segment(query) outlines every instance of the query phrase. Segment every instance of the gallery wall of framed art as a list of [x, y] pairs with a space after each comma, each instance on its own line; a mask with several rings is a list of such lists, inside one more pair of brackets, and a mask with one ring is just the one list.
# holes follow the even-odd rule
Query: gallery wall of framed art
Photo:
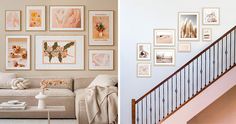
[[[49, 76], [53, 74], [53, 76], [91, 76], [103, 73], [104, 74], [118, 74], [118, 20], [117, 16], [118, 10], [118, 4], [116, 0], [107, 1], [105, 0], [90, 2], [83, 0], [79, 1], [75, 0], [64, 2], [60, 0], [56, 2], [46, 1], [32, 1], [22, 0], [21, 2], [17, 2], [17, 6], [5, 6], [0, 9], [5, 13], [1, 16], [4, 29], [0, 31], [2, 35], [0, 39], [5, 42], [0, 42], [0, 55], [4, 57], [6, 61], [1, 61], [0, 64], [1, 71], [8, 72], [14, 72], [22, 76], [30, 76], [45, 75]], [[91, 52], [95, 52], [98, 51], [100, 52], [93, 58], [98, 65], [91, 64]], [[10, 1], [3, 1], [3, 5], [11, 5]], [[16, 54], [16, 48], [21, 50]], [[106, 2], [106, 5], [102, 4], [103, 1]]]

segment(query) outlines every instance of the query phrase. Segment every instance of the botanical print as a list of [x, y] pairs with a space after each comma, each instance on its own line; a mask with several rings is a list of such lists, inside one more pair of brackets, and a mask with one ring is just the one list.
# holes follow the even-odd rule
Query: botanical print
[[151, 64], [149, 63], [138, 63], [137, 66], [137, 76], [140, 77], [151, 77]]
[[203, 8], [203, 24], [210, 24], [208, 25], [215, 24], [219, 24], [220, 22], [220, 15], [219, 10], [220, 12], [219, 8]]
[[27, 6], [26, 11], [27, 14], [26, 21], [27, 30], [45, 30], [45, 6]]
[[92, 69], [98, 69], [102, 70], [102, 69], [106, 70], [110, 70], [113, 69], [113, 50], [90, 50], [89, 53], [89, 68]]
[[6, 18], [5, 22], [5, 26], [6, 30], [20, 30], [21, 26], [21, 16], [20, 11], [14, 11], [8, 10], [10, 11], [6, 11], [5, 20]]
[[147, 43], [138, 43], [137, 46], [137, 59], [140, 60], [150, 60], [151, 58], [151, 44]]
[[203, 37], [203, 41], [211, 41], [212, 37], [212, 30], [209, 28], [203, 28], [203, 32], [202, 33]]
[[35, 62], [36, 70], [79, 70], [84, 69], [84, 36], [36, 36], [35, 39]]
[[69, 41], [71, 40], [66, 41], [65, 39], [65, 41], [61, 40], [63, 41], [57, 40], [59, 41], [48, 40], [47, 42], [47, 40], [43, 42], [43, 63], [46, 64], [72, 64], [76, 63], [76, 46], [75, 48], [76, 42], [74, 41]]
[[158, 29], [154, 30], [154, 46], [173, 46], [175, 43], [175, 30], [161, 29], [156, 30]]
[[113, 45], [113, 11], [89, 11], [89, 45]]
[[179, 40], [198, 40], [199, 38], [198, 33], [199, 35], [199, 28], [198, 30], [199, 24], [199, 14], [197, 13], [179, 13]]
[[175, 63], [175, 50], [173, 49], [155, 49], [154, 52], [154, 64], [157, 65], [174, 65]]
[[191, 50], [191, 44], [189, 43], [179, 43], [178, 47], [178, 51], [181, 52], [190, 52]]
[[30, 49], [30, 40], [29, 36], [7, 36], [6, 39], [6, 51], [7, 55], [6, 62], [6, 69], [30, 69], [30, 53], [29, 55]]
[[50, 30], [83, 30], [84, 11], [84, 10], [83, 6], [51, 6], [50, 9]]

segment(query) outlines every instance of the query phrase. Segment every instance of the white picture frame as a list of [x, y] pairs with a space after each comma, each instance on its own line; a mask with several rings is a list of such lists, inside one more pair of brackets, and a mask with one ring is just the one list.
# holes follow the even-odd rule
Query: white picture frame
[[21, 11], [19, 10], [6, 10], [5, 13], [5, 30], [8, 31], [20, 31], [21, 29]]
[[178, 28], [178, 35], [179, 33], [178, 37], [179, 41], [198, 41], [199, 39], [200, 30], [199, 29], [200, 25], [199, 27], [199, 13], [197, 12], [179, 12], [178, 17], [178, 23], [179, 21]]
[[111, 10], [104, 10], [98, 11], [90, 10], [89, 13], [89, 45], [113, 45], [113, 37], [114, 39], [113, 30], [113, 11]]
[[157, 66], [164, 66], [173, 65], [171, 66], [175, 65], [175, 49], [173, 48], [155, 48], [154, 51], [154, 65]]
[[30, 42], [30, 36], [27, 35], [23, 36], [11, 35], [7, 35], [6, 38], [6, 70], [30, 70], [31, 63], [30, 47], [31, 43]]
[[178, 44], [178, 52], [191, 52], [191, 43], [182, 43], [182, 42]]
[[26, 31], [42, 31], [46, 30], [46, 7], [44, 6], [26, 6], [26, 18], [25, 16], [26, 22], [25, 20], [26, 24]]
[[220, 23], [220, 8], [216, 7], [206, 7], [202, 9], [202, 15], [203, 25], [219, 25]]
[[203, 28], [202, 31], [202, 40], [205, 41], [212, 41], [212, 29], [210, 28]]
[[90, 48], [89, 53], [89, 70], [113, 70], [114, 68], [114, 59], [113, 54], [114, 56], [114, 50], [91, 50]]
[[[84, 70], [84, 36], [35, 36], [35, 69], [38, 70]], [[50, 51], [51, 55], [49, 53]], [[44, 47], [47, 46], [46, 48]]]

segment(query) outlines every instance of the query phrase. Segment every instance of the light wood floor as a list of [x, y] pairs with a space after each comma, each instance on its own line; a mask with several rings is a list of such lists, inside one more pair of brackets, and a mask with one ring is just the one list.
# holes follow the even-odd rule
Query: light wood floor
[[[47, 124], [47, 120], [42, 119], [36, 120], [38, 119], [0, 119], [0, 124]], [[70, 120], [68, 119], [64, 120], [62, 119], [58, 120], [60, 119], [56, 120], [52, 119], [51, 122], [51, 124], [77, 124], [76, 121], [77, 120]]]

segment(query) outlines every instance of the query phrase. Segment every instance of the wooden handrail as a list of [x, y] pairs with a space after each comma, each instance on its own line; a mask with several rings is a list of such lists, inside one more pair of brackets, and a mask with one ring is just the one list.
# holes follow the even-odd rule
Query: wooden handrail
[[234, 30], [236, 29], [236, 26], [235, 26], [232, 28], [224, 34], [214, 42], [203, 50], [198, 54], [195, 56], [185, 64], [177, 70], [172, 74], [165, 79], [160, 83], [146, 93], [141, 97], [140, 98], [136, 100], [133, 99], [132, 102], [133, 102], [133, 100], [135, 101], [135, 105], [137, 103], [147, 96], [152, 92], [162, 85], [172, 77], [175, 75], [188, 65], [200, 56], [205, 52], [208, 50], [217, 43], [222, 40], [224, 40], [222, 39]]

